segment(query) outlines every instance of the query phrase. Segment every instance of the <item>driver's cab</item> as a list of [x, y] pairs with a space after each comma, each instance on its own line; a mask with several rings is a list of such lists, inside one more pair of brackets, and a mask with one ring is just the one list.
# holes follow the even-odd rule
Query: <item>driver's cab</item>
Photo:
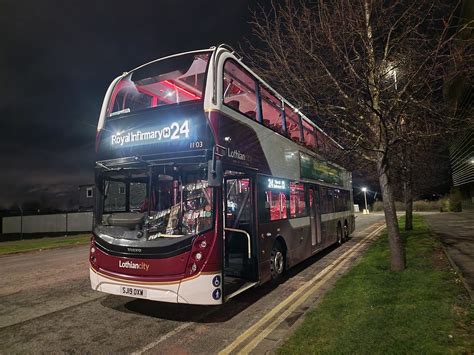
[[145, 168], [122, 169], [103, 171], [98, 174], [97, 185], [99, 190], [96, 213], [96, 224], [102, 227], [102, 231], [110, 233], [115, 237], [122, 235], [122, 227], [136, 232], [136, 239], [153, 240], [162, 237], [182, 237], [195, 235], [212, 228], [214, 211], [213, 190], [207, 183], [205, 173], [197, 169], [190, 170], [165, 167], [147, 167]]

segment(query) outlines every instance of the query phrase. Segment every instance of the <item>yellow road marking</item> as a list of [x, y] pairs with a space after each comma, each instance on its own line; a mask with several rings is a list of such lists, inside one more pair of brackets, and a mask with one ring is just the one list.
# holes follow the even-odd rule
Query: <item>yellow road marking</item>
[[[335, 274], [344, 266], [350, 261], [346, 258], [338, 265], [331, 270], [324, 276], [319, 280], [303, 295], [296, 301], [285, 311], [276, 319], [271, 323], [260, 333], [247, 345], [243, 348], [240, 352], [245, 354], [250, 352], [253, 349], [269, 334], [282, 322], [298, 307], [302, 304], [316, 291], [327, 281]], [[359, 249], [363, 247], [362, 243], [358, 244], [356, 249], [353, 250], [351, 254], [355, 253]], [[380, 229], [381, 231], [384, 227], [383, 225]]]
[[[291, 295], [285, 300], [267, 314], [225, 348], [219, 352], [219, 355], [229, 354], [247, 339], [253, 336], [253, 340], [241, 350], [241, 353], [248, 353], [253, 349], [295, 309], [302, 303], [330, 277], [338, 271], [347, 262], [346, 258], [364, 246], [363, 242], [375, 237], [386, 226], [383, 224], [365, 237], [357, 244], [340, 256]], [[284, 308], [293, 301], [293, 304], [275, 320], [267, 326], [264, 330], [259, 332], [258, 335], [254, 335], [258, 330]], [[298, 300], [294, 301], [300, 294], [304, 294]], [[335, 268], [340, 264], [339, 268]]]

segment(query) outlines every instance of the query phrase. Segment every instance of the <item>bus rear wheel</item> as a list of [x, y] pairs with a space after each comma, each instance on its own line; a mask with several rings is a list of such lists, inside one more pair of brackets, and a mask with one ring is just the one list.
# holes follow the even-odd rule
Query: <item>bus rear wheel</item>
[[271, 253], [270, 262], [271, 276], [272, 282], [278, 282], [280, 281], [285, 270], [285, 257], [282, 246], [279, 242], [276, 242], [273, 247]]
[[343, 238], [343, 232], [340, 224], [338, 224], [337, 231], [337, 241], [338, 245], [342, 245], [344, 241]]
[[348, 241], [350, 237], [349, 229], [347, 223], [345, 223], [344, 226], [344, 242]]

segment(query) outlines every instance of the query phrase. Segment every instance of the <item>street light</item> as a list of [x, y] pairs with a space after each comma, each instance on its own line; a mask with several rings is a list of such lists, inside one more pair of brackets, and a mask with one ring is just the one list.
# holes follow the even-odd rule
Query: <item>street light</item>
[[365, 208], [363, 211], [363, 214], [369, 214], [369, 211], [367, 205], [367, 196], [366, 198], [367, 189], [366, 187], [362, 187], [362, 189], [360, 189], [364, 192]]
[[398, 67], [397, 63], [390, 62], [386, 62], [386, 73], [387, 77], [391, 77], [393, 78], [395, 91], [398, 91], [398, 84], [397, 77]]

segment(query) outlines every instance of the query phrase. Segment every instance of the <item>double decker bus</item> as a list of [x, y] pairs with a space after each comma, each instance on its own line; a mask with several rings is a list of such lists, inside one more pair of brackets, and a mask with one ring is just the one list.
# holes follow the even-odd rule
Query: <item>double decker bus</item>
[[343, 242], [354, 229], [354, 221], [350, 172], [324, 159], [328, 151], [337, 148], [337, 143], [247, 67], [231, 47], [222, 45], [208, 49], [177, 54], [153, 61], [121, 75], [111, 82], [104, 99], [97, 128], [96, 197], [94, 224], [90, 252], [90, 279], [93, 290], [114, 294], [167, 302], [209, 305], [220, 304], [245, 290], [269, 281], [278, 282], [286, 270], [333, 244]]

